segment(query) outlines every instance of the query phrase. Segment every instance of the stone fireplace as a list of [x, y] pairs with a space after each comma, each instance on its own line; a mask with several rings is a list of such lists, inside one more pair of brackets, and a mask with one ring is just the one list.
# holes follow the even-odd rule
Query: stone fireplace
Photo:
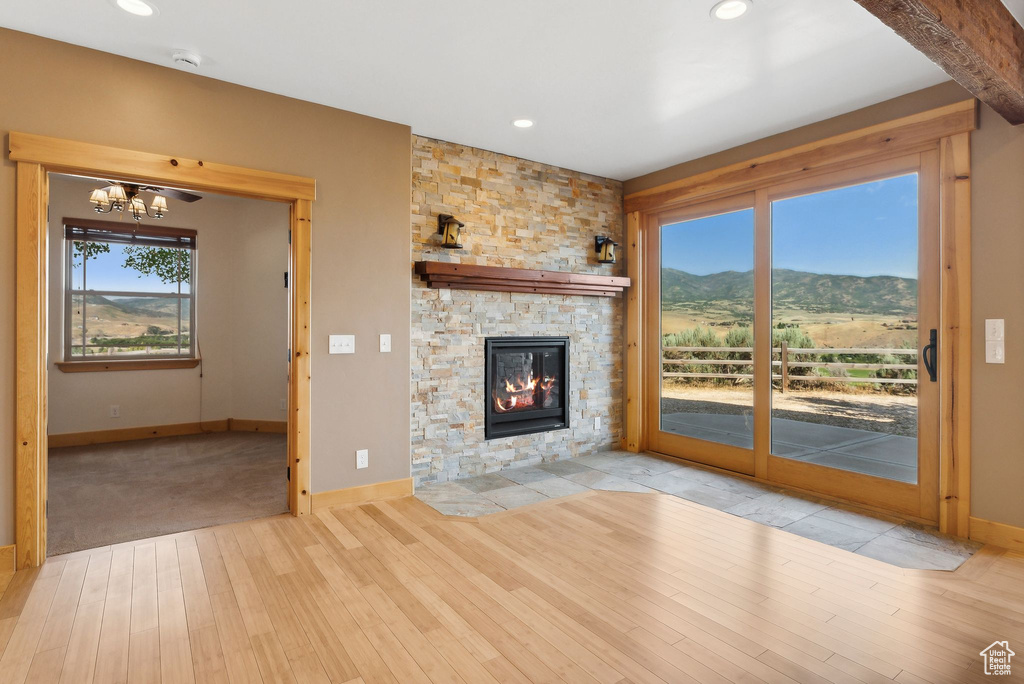
[[502, 337], [485, 339], [485, 436], [486, 440], [563, 429], [568, 426], [569, 401], [569, 339], [544, 337]]
[[[411, 267], [411, 472], [417, 485], [450, 480], [603, 451], [618, 445], [621, 432], [624, 298], [541, 293], [480, 291], [428, 287]], [[594, 252], [595, 236], [605, 235], [624, 243], [621, 183], [536, 162], [413, 135], [411, 218], [412, 262], [428, 261], [611, 276], [623, 275], [623, 264], [600, 265]], [[492, 429], [504, 422], [493, 407], [495, 385], [501, 378], [486, 378], [488, 345], [499, 338], [558, 338], [566, 341], [565, 369], [558, 386], [559, 413], [552, 424], [539, 429], [552, 415], [533, 415], [521, 430], [500, 436]], [[508, 360], [502, 376], [508, 376], [512, 391], [500, 385], [498, 395], [507, 407], [515, 397], [518, 414], [540, 413], [547, 395], [545, 412], [553, 408], [554, 394], [544, 395], [541, 385], [552, 361], [545, 356], [540, 368]], [[438, 244], [437, 215], [452, 214], [467, 225], [462, 229], [462, 249], [444, 249]], [[528, 391], [530, 369], [537, 384]]]

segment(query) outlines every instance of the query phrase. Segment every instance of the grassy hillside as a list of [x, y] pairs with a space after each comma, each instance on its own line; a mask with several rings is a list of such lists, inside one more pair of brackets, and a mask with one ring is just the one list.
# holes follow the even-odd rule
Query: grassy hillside
[[87, 295], [88, 316], [95, 316], [102, 320], [111, 321], [129, 321], [134, 322], [143, 319], [158, 319], [162, 318], [177, 319], [177, 299], [156, 297], [111, 298], [94, 295]]
[[[818, 274], [776, 268], [773, 272], [773, 306], [778, 310], [797, 310], [809, 313], [855, 314], [899, 317], [916, 315], [917, 301], [917, 280], [890, 276], [863, 277], [859, 276]], [[663, 308], [667, 310], [705, 311], [729, 315], [741, 321], [750, 319], [753, 302], [753, 272], [729, 271], [701, 276], [673, 269], [662, 269], [662, 292]]]

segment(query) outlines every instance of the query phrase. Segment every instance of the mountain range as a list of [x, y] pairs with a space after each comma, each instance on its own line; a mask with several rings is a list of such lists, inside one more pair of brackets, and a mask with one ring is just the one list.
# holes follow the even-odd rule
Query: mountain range
[[[801, 310], [811, 313], [872, 314], [891, 316], [916, 316], [918, 284], [916, 279], [888, 276], [864, 276], [821, 274], [783, 269], [774, 269], [772, 273], [773, 306], [777, 309]], [[753, 271], [742, 272], [728, 271], [704, 275], [698, 275], [665, 267], [662, 271], [662, 298], [664, 308], [680, 310], [691, 309], [703, 309], [711, 305], [720, 310], [732, 310], [738, 315], [749, 314], [752, 307], [753, 291]]]
[[108, 297], [89, 294], [87, 298], [87, 311], [90, 318], [97, 318], [108, 321], [130, 321], [135, 322], [143, 320], [163, 318], [176, 318], [178, 302], [176, 298], [150, 297]]

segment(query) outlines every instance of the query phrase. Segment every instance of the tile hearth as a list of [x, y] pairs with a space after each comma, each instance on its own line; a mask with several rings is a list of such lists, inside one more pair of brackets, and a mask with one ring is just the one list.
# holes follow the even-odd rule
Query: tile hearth
[[414, 496], [444, 515], [475, 517], [592, 490], [657, 493], [668, 494], [900, 567], [937, 570], [955, 570], [982, 545], [938, 533], [933, 529], [866, 511], [794, 493], [738, 477], [629, 452], [613, 451], [512, 469], [486, 475], [418, 487]]

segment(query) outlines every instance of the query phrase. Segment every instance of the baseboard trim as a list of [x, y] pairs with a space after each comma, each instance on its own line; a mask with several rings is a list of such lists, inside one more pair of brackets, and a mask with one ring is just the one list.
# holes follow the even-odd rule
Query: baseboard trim
[[0, 574], [13, 573], [16, 569], [16, 563], [15, 544], [4, 546], [0, 546]]
[[1010, 550], [1024, 552], [1024, 528], [973, 517], [969, 518], [969, 539], [983, 543], [995, 545]]
[[335, 506], [364, 503], [413, 495], [413, 481], [411, 477], [402, 479], [316, 493], [312, 494], [312, 506], [313, 510]]
[[48, 435], [48, 446], [53, 448], [111, 443], [174, 436], [192, 435], [213, 432], [237, 431], [250, 432], [266, 432], [280, 434], [287, 434], [287, 422], [240, 419], [224, 419], [220, 420], [140, 427]]
[[252, 420], [248, 419], [236, 419], [232, 418], [228, 420], [228, 431], [263, 432], [278, 434], [287, 434], [287, 421]]

